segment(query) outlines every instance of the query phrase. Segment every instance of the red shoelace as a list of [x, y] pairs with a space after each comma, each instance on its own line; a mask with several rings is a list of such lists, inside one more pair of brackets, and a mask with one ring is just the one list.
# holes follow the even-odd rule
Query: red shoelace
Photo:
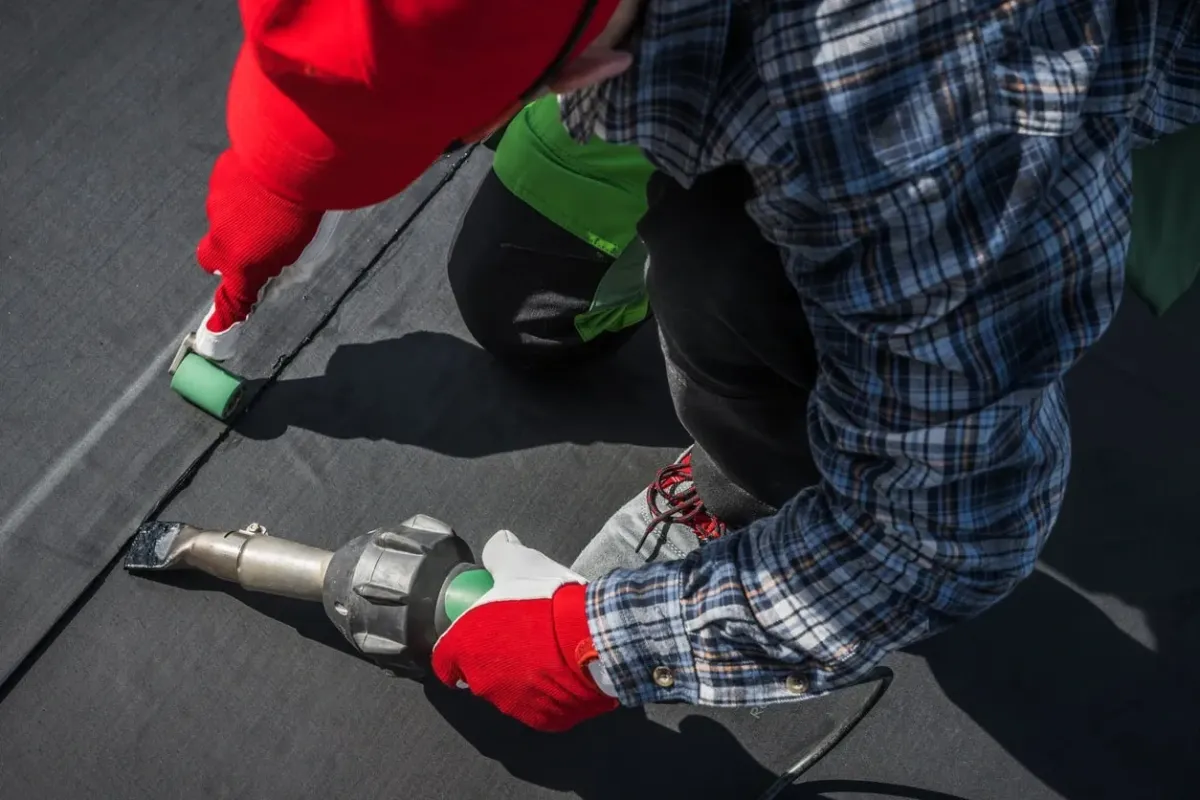
[[[646, 501], [652, 515], [639, 545], [639, 549], [657, 526], [663, 525], [663, 538], [672, 523], [687, 525], [702, 544], [718, 539], [726, 533], [726, 525], [708, 512], [697, 493], [692, 479], [691, 456], [690, 451], [679, 461], [659, 470], [654, 481], [647, 488]], [[665, 508], [658, 503], [660, 498], [665, 502]], [[685, 482], [691, 483], [683, 489]]]

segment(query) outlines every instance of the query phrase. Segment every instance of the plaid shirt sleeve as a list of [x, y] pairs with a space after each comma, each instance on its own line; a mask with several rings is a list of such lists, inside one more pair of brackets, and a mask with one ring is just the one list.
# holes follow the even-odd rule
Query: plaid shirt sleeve
[[[1157, 14], [1163, 31], [1197, 31], [1196, 3], [1009, 3], [975, 11], [972, 3], [877, 3], [820, 13], [808, 2], [779, 0], [745, 7], [758, 51], [740, 78], [726, 53], [726, 91], [705, 111], [718, 144], [706, 151], [746, 162], [760, 190], [750, 209], [766, 236], [779, 245], [817, 342], [821, 372], [807, 412], [812, 448], [824, 481], [802, 491], [775, 515], [694, 552], [684, 560], [613, 572], [589, 585], [587, 612], [602, 662], [625, 704], [676, 701], [715, 705], [761, 704], [815, 696], [859, 680], [888, 653], [989, 608], [1029, 574], [1060, 508], [1068, 474], [1070, 439], [1062, 377], [1108, 326], [1121, 296], [1130, 207], [1130, 155], [1135, 129], [1200, 121], [1200, 84], [1154, 86], [1172, 105], [1153, 117], [1136, 104], [1150, 78], [1168, 81], [1154, 63], [1197, 63], [1195, 43], [1155, 33], [1133, 17]], [[653, 161], [682, 180], [704, 165], [704, 148], [654, 114], [629, 112], [690, 96], [677, 83], [700, 70], [696, 42], [696, 2], [651, 0], [639, 73], [597, 95], [566, 101], [567, 121], [643, 145]], [[687, 44], [672, 60], [669, 30], [673, 11], [689, 20]], [[713, 21], [720, 37], [738, 21]], [[622, 132], [622, 119], [641, 119]]]

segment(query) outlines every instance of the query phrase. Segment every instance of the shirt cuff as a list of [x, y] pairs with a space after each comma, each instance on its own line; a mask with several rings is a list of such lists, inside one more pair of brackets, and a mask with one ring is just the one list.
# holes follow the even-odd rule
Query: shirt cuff
[[797, 535], [796, 520], [777, 515], [701, 548], [686, 558], [610, 572], [590, 584], [585, 600], [589, 627], [599, 658], [623, 705], [675, 702], [718, 707], [760, 706], [811, 699], [860, 682], [887, 652], [915, 640], [929, 631], [923, 608], [880, 584], [878, 559], [848, 543], [845, 531], [828, 520], [807, 526], [808, 536]]
[[[589, 584], [585, 600], [589, 629], [599, 657], [599, 661], [623, 705], [633, 707], [654, 703], [679, 702], [695, 704], [700, 694], [695, 665], [684, 622], [682, 606], [682, 572], [675, 562], [633, 570], [618, 569]], [[647, 604], [647, 595], [653, 595], [654, 602]]]

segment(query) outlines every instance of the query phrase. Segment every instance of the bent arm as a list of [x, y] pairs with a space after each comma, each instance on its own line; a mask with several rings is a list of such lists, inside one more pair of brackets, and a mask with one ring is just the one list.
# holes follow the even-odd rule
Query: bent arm
[[[1093, 219], [1119, 220], [1126, 211], [1119, 149], [1078, 160], [1061, 156], [1064, 140], [1005, 135], [964, 151], [939, 168], [846, 204], [762, 198], [761, 217], [798, 221], [780, 236], [792, 282], [803, 299], [822, 368], [807, 412], [812, 448], [823, 481], [802, 490], [777, 513], [677, 561], [613, 572], [588, 587], [589, 621], [601, 660], [625, 704], [672, 701], [719, 705], [758, 704], [813, 696], [857, 681], [890, 652], [980, 613], [1007, 595], [1031, 570], [1061, 506], [1069, 469], [1070, 441], [1062, 376], [1112, 320], [1120, 293], [1125, 226], [1095, 227]], [[652, 679], [660, 665], [675, 675], [667, 687]], [[1119, 162], [1107, 171], [1094, 168], [1106, 156]]]

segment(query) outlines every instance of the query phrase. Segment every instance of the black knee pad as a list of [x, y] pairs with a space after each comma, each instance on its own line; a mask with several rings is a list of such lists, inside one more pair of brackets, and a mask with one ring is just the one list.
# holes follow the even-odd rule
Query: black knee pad
[[510, 192], [493, 172], [487, 173], [458, 230], [448, 264], [450, 284], [466, 326], [478, 343], [495, 357], [512, 366], [527, 369], [568, 366], [618, 346], [634, 331], [624, 331], [585, 342], [575, 328], [575, 317], [589, 310], [596, 288], [614, 260], [555, 224]]

